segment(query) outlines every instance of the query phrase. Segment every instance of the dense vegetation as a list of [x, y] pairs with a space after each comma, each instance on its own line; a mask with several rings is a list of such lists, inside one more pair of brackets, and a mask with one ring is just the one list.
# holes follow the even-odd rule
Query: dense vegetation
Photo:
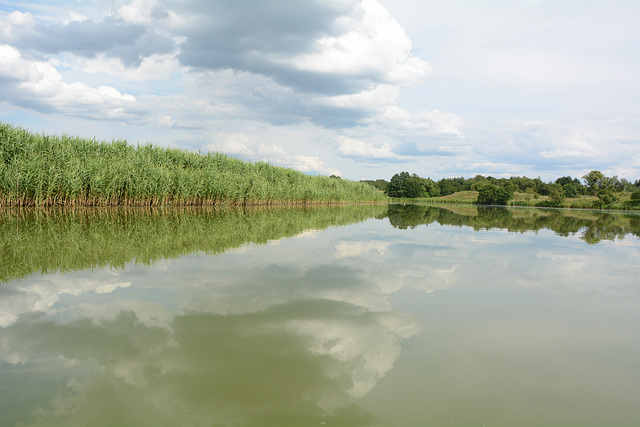
[[109, 209], [95, 208], [9, 209], [0, 210], [0, 251], [2, 258], [0, 265], [0, 283], [18, 279], [36, 273], [68, 272], [101, 267], [122, 268], [128, 263], [149, 264], [194, 253], [216, 254], [251, 243], [258, 244], [299, 234], [308, 229], [319, 230], [332, 226], [348, 224], [386, 214], [387, 204], [344, 204], [326, 207], [307, 206], [273, 207], [227, 207], [113, 208]]
[[0, 122], [0, 206], [51, 206], [55, 205], [76, 206], [122, 206], [253, 204], [284, 204], [384, 201], [386, 197], [383, 193], [363, 183], [323, 176], [310, 176], [290, 169], [272, 166], [262, 162], [254, 163], [244, 162], [219, 153], [197, 153], [148, 145], [135, 147], [122, 140], [103, 142], [67, 136], [59, 137], [33, 134], [21, 128]]
[[[445, 178], [438, 181], [403, 172], [394, 175], [389, 182], [381, 179], [374, 181], [363, 181], [395, 198], [426, 198], [445, 197], [455, 194], [463, 194], [465, 197], [472, 192], [474, 196], [473, 202], [480, 204], [539, 206], [553, 207], [566, 206], [603, 208], [610, 207], [630, 209], [640, 209], [640, 180], [636, 180], [633, 184], [628, 180], [615, 177], [607, 177], [595, 169], [582, 177], [584, 184], [578, 179], [566, 176], [547, 183], [538, 178], [533, 179], [525, 177], [496, 178], [478, 175], [473, 178]], [[568, 199], [578, 199], [572, 203], [564, 203]]]

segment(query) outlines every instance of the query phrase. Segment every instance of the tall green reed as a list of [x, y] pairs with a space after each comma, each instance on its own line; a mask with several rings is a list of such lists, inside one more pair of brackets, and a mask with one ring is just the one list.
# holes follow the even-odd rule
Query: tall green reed
[[0, 123], [0, 206], [146, 206], [169, 205], [214, 205], [289, 204], [387, 201], [386, 196], [374, 188], [363, 183], [320, 176], [311, 176], [289, 169], [270, 165], [263, 162], [249, 163], [218, 153], [198, 153], [149, 145], [133, 146], [122, 140], [108, 142], [65, 136], [38, 135], [7, 123]]

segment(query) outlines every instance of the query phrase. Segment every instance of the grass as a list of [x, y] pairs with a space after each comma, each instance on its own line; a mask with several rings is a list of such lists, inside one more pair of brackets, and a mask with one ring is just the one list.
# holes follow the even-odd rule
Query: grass
[[122, 140], [107, 142], [68, 136], [39, 135], [0, 121], [0, 206], [73, 206], [250, 205], [361, 202], [387, 201], [387, 197], [377, 189], [364, 183], [321, 176], [311, 176], [286, 168], [273, 166], [263, 162], [252, 163], [239, 160], [220, 153], [198, 153], [149, 145], [135, 147]]

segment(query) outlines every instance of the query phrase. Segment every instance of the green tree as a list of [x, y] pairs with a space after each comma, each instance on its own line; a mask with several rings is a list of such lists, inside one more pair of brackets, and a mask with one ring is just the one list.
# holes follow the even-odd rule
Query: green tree
[[440, 187], [439, 187], [438, 183], [434, 181], [429, 178], [419, 178], [426, 194], [430, 197], [437, 197], [441, 195]]
[[540, 194], [541, 195], [548, 195], [550, 190], [550, 184], [543, 182], [540, 177], [538, 177], [533, 180], [535, 184], [536, 188], [536, 193]]
[[575, 182], [571, 182], [571, 183], [564, 184], [562, 187], [564, 191], [566, 197], [573, 198], [577, 197], [584, 193], [584, 188], [580, 183], [576, 184]]
[[375, 187], [382, 191], [386, 191], [387, 188], [389, 184], [389, 182], [383, 179], [378, 179], [374, 181], [372, 180], [362, 180], [360, 181]]
[[426, 192], [420, 177], [415, 174], [410, 174], [407, 172], [402, 172], [394, 175], [391, 179], [387, 188], [386, 193], [388, 196], [396, 198], [410, 198], [425, 197]]
[[557, 184], [551, 184], [549, 188], [549, 202], [554, 206], [561, 206], [565, 199], [565, 193], [562, 185], [555, 183]]
[[438, 181], [437, 183], [440, 190], [440, 195], [443, 196], [449, 195], [467, 189], [465, 186], [467, 181], [461, 177], [456, 177], [454, 178], [444, 178]]
[[439, 189], [440, 187], [440, 192], [442, 196], [446, 196], [454, 193], [454, 186], [450, 179], [441, 179], [438, 183]]
[[583, 176], [582, 178], [587, 186], [589, 190], [590, 194], [595, 196], [602, 185], [605, 177], [603, 173], [597, 170], [593, 170]]
[[477, 184], [478, 197], [477, 202], [480, 204], [484, 204], [507, 205], [508, 201], [513, 197], [513, 191], [508, 187], [500, 187], [494, 184], [487, 183]]
[[614, 188], [606, 187], [599, 190], [597, 194], [599, 200], [594, 204], [598, 207], [608, 207], [619, 201], [619, 197]]

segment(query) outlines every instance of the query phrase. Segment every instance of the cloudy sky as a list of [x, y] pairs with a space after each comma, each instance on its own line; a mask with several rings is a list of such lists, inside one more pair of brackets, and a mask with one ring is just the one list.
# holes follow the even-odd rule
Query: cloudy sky
[[431, 178], [484, 175], [540, 177], [548, 181], [567, 174], [576, 178], [593, 169], [632, 180], [640, 178], [640, 4], [637, 0], [427, 0], [418, 2], [406, 0], [110, 0], [22, 1], [0, 0], [0, 119], [39, 132], [77, 135], [105, 140], [117, 139], [204, 151], [219, 151], [250, 161], [262, 160], [313, 174], [334, 174], [351, 179], [390, 179], [396, 172], [407, 171]]

